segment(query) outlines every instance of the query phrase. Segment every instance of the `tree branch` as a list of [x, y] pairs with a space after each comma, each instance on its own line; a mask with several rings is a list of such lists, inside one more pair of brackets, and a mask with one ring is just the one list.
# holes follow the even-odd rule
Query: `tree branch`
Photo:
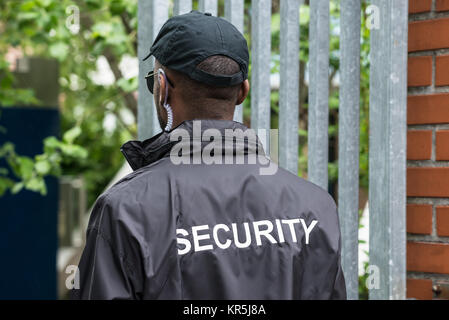
[[[116, 55], [113, 54], [111, 49], [110, 47], [106, 47], [103, 53], [103, 54], [107, 60], [110, 67], [116, 79], [117, 80], [123, 77], [121, 70], [119, 68], [119, 62]], [[123, 91], [120, 87], [119, 91], [120, 89], [121, 94], [124, 99], [126, 105], [137, 119], [137, 101], [134, 96], [131, 92], [127, 92]]]
[[[123, 77], [123, 75], [119, 67], [119, 61], [116, 55], [112, 52], [111, 47], [107, 46], [104, 50], [103, 54], [107, 60], [110, 67], [115, 77], [116, 81]], [[137, 101], [134, 95], [130, 92], [126, 92], [122, 89], [118, 88], [119, 91], [124, 100], [126, 107], [132, 112], [137, 120]], [[81, 16], [80, 22], [83, 29], [91, 29], [94, 23], [90, 14], [85, 14]], [[125, 30], [130, 27], [128, 23], [128, 27], [125, 24]], [[134, 41], [134, 46], [137, 47], [136, 41]]]
[[[135, 30], [133, 30], [129, 22], [130, 19], [129, 16], [128, 12], [124, 11], [120, 14], [120, 16], [121, 20], [127, 33], [127, 34], [131, 34], [135, 32]], [[133, 47], [135, 51], [136, 55], [137, 53], [137, 41], [136, 38], [133, 42]]]

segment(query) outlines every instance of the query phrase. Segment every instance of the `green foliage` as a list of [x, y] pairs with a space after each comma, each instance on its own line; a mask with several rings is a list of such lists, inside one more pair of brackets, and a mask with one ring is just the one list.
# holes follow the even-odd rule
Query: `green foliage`
[[37, 100], [34, 96], [34, 92], [30, 89], [26, 89], [14, 88], [15, 81], [14, 77], [12, 73], [9, 69], [9, 64], [7, 61], [0, 59], [0, 105], [7, 107], [7, 106], [18, 105], [38, 104]]
[[364, 262], [364, 272], [363, 274], [359, 276], [359, 286], [358, 290], [359, 294], [359, 300], [368, 300], [369, 296], [369, 291], [366, 285], [366, 282], [368, 278], [369, 274], [367, 273], [367, 269], [369, 265], [369, 261], [365, 261], [367, 262]]
[[44, 152], [32, 158], [18, 155], [15, 151], [14, 145], [8, 142], [3, 144], [0, 148], [0, 158], [5, 158], [13, 174], [18, 180], [14, 180], [8, 177], [8, 169], [0, 167], [0, 197], [9, 189], [12, 194], [16, 194], [23, 189], [39, 192], [44, 196], [47, 191], [44, 179], [46, 175], [53, 175], [57, 176], [61, 174], [61, 164], [64, 158], [67, 159], [71, 158], [77, 160], [82, 159], [86, 159], [88, 154], [86, 149], [73, 143], [76, 138], [81, 132], [78, 126], [65, 133], [62, 142], [54, 137], [49, 137], [44, 140]]
[[[51, 137], [44, 145], [50, 153], [44, 150], [41, 161], [34, 159], [20, 161], [28, 163], [33, 162], [33, 175], [37, 180], [22, 184], [40, 192], [45, 189], [39, 179], [55, 171], [62, 174], [84, 176], [87, 186], [89, 205], [93, 202], [124, 162], [118, 147], [125, 141], [135, 136], [137, 128], [135, 122], [137, 113], [136, 99], [131, 93], [137, 89], [137, 78], [125, 78], [120, 70], [119, 65], [123, 56], [136, 56], [137, 0], [26, 0], [20, 1], [9, 0], [0, 2], [0, 83], [0, 105], [5, 106], [38, 104], [31, 90], [14, 89], [14, 78], [4, 57], [11, 47], [18, 48], [27, 55], [54, 58], [60, 60], [60, 95], [61, 125], [64, 136], [63, 142]], [[100, 84], [94, 81], [92, 76], [97, 70], [97, 62], [100, 58], [106, 59], [112, 69], [113, 79], [106, 84]], [[74, 22], [74, 12], [69, 9], [75, 5], [80, 11], [80, 29], [78, 33], [72, 33], [68, 26]], [[0, 193], [12, 188], [10, 180], [3, 174], [0, 178]], [[9, 151], [4, 155], [10, 157], [11, 163], [21, 157], [7, 147]], [[116, 127], [109, 129], [103, 125], [110, 118]], [[23, 174], [15, 177], [21, 179]], [[87, 151], [89, 158], [84, 157]], [[73, 143], [76, 137], [77, 144]]]

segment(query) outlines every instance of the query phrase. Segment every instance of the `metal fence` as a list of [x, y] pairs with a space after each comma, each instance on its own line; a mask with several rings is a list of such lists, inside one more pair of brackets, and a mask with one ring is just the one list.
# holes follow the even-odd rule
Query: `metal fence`
[[[407, 33], [408, 0], [372, 0], [369, 9], [380, 22], [371, 29], [370, 106], [369, 198], [370, 202], [370, 263], [373, 277], [379, 277], [379, 287], [375, 281], [370, 289], [370, 299], [405, 299], [405, 263], [406, 241], [405, 223], [406, 115]], [[360, 64], [360, 36], [361, 18], [361, 0], [340, 0], [340, 80], [339, 133], [339, 193], [338, 198], [339, 214], [342, 233], [342, 263], [345, 275], [349, 299], [358, 299], [358, 225], [359, 136]], [[309, 52], [308, 163], [308, 179], [327, 190], [328, 184], [329, 60], [329, 0], [310, 0]], [[280, 0], [281, 31], [280, 36], [279, 159], [279, 165], [296, 174], [298, 170], [299, 58], [299, 13], [302, 0]], [[271, 0], [251, 0], [251, 126], [255, 129], [270, 130], [270, 79], [271, 35]], [[192, 8], [192, 0], [138, 0], [138, 42], [139, 72], [142, 76], [152, 68], [153, 61], [141, 61], [148, 51], [160, 28], [169, 16], [169, 9], [172, 4], [174, 15], [189, 12]], [[138, 131], [140, 140], [147, 138], [160, 131], [152, 98], [147, 91], [144, 78], [140, 75], [138, 102]], [[224, 0], [224, 16], [243, 33], [244, 0]], [[217, 0], [198, 0], [199, 11], [217, 13]], [[237, 107], [235, 121], [242, 121], [242, 107]]]

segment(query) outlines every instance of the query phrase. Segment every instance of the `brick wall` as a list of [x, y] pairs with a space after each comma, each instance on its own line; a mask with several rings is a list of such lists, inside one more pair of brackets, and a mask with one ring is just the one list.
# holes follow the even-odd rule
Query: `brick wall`
[[441, 283], [449, 283], [449, 0], [409, 0], [409, 26], [408, 95], [407, 176], [407, 297], [421, 299], [434, 299], [440, 296], [436, 293]]

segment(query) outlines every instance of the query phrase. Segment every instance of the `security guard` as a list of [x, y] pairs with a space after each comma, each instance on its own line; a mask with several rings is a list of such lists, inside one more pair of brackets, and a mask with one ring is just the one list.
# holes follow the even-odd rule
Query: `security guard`
[[155, 56], [155, 67], [147, 76], [148, 89], [153, 93], [162, 133], [144, 141], [129, 141], [120, 149], [134, 171], [101, 195], [97, 200], [91, 215], [87, 231], [87, 242], [79, 265], [80, 287], [73, 290], [73, 297], [80, 299], [346, 299], [345, 283], [340, 261], [341, 240], [337, 210], [334, 200], [325, 190], [280, 168], [268, 159], [256, 134], [240, 123], [232, 121], [235, 107], [243, 102], [249, 91], [248, 72], [249, 54], [245, 38], [232, 24], [223, 19], [194, 11], [170, 19], [163, 25], [148, 54]]

